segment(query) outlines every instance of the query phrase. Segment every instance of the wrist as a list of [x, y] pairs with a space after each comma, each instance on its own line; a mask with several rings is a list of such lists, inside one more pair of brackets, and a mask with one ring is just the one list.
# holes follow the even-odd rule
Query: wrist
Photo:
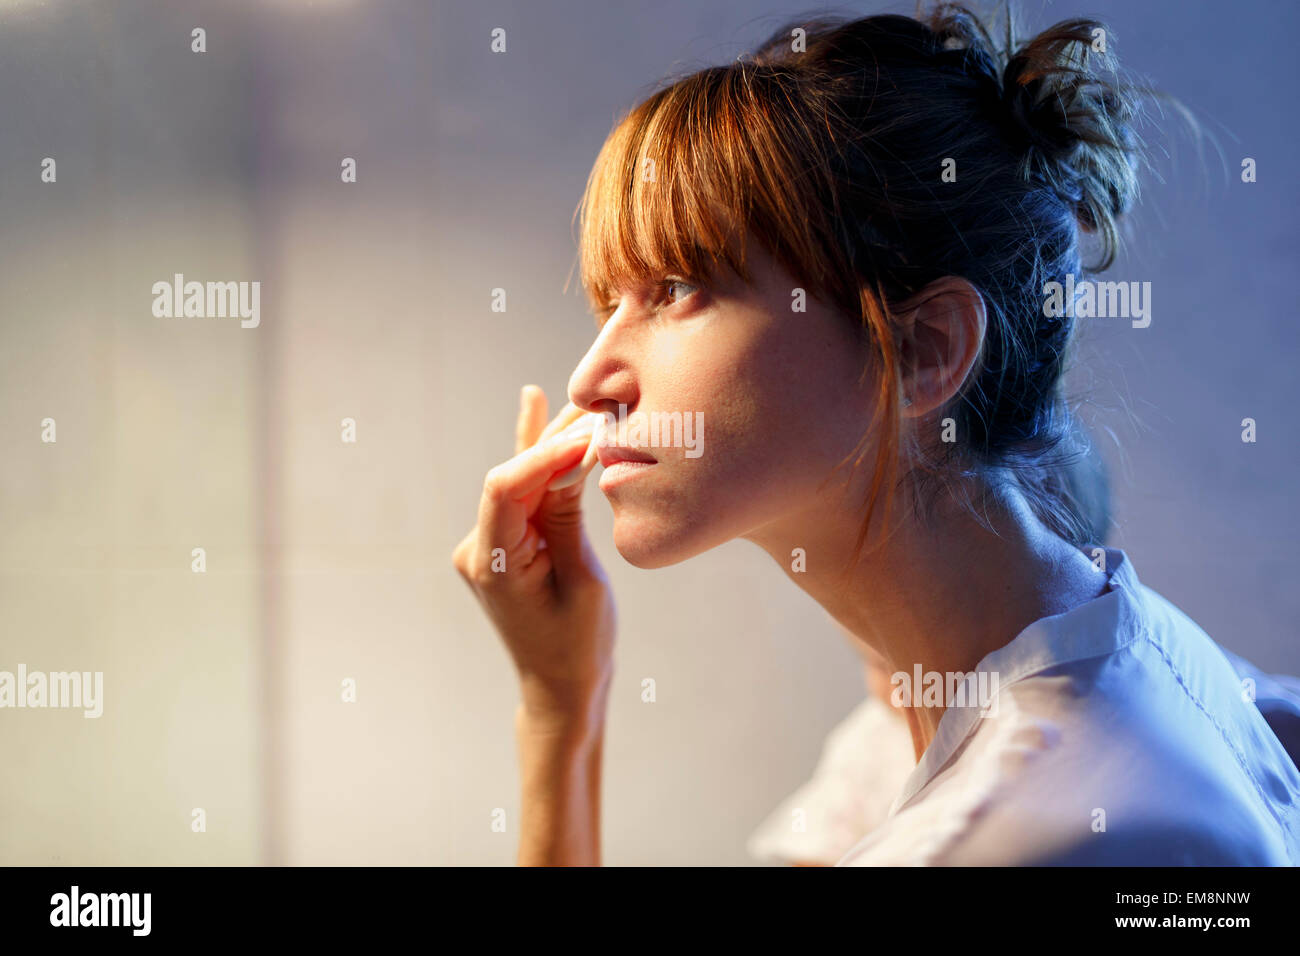
[[521, 699], [516, 712], [516, 728], [522, 734], [552, 738], [577, 745], [589, 742], [598, 737], [604, 725], [611, 673], [607, 672], [596, 679], [558, 685], [554, 682], [525, 679], [521, 680]]

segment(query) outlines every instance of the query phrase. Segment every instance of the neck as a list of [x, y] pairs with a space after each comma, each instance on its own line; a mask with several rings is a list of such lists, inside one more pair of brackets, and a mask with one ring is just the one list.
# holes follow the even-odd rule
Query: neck
[[[884, 541], [868, 541], [861, 560], [847, 571], [860, 527], [860, 508], [839, 495], [822, 498], [798, 515], [789, 515], [746, 536], [770, 553], [794, 581], [858, 639], [880, 654], [896, 687], [908, 688], [918, 668], [922, 674], [937, 673], [947, 688], [949, 675], [969, 673], [989, 653], [1007, 644], [1032, 622], [1066, 611], [1101, 594], [1106, 580], [1080, 550], [1042, 525], [1017, 491], [981, 508], [993, 532], [949, 499], [926, 520], [907, 514]], [[947, 706], [920, 698], [921, 687], [911, 686], [904, 707], [918, 761], [935, 735]], [[806, 570], [791, 570], [790, 554], [801, 547], [806, 555]]]

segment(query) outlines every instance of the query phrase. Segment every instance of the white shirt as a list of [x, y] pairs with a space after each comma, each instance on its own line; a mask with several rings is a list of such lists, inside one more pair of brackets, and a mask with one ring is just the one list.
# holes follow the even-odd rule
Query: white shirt
[[1106, 548], [1107, 592], [1069, 612], [1035, 621], [1007, 645], [985, 656], [976, 669], [998, 675], [992, 706], [948, 707], [934, 737], [892, 804], [887, 820], [850, 849], [836, 865], [1295, 865], [1300, 859], [1300, 773], [1253, 701], [1224, 653], [1190, 618], [1156, 592], [1141, 585], [1125, 552]]
[[1139, 864], [1291, 864], [1299, 857], [1300, 776], [1278, 737], [1296, 749], [1300, 727], [1300, 680], [1265, 673], [1221, 648], [1173, 604], [1140, 583], [1125, 553], [1107, 548], [1108, 592], [1068, 613], [1035, 622], [1009, 644], [984, 658], [978, 669], [998, 673], [997, 695], [987, 708], [950, 707], [919, 764], [914, 762], [909, 729], [883, 701], [865, 700], [828, 738], [813, 777], [765, 820], [749, 841], [749, 851], [761, 860], [866, 865]]
[[916, 764], [913, 743], [904, 718], [885, 701], [868, 696], [828, 734], [812, 777], [774, 809], [751, 835], [746, 847], [749, 854], [760, 861], [832, 865], [842, 857], [847, 849], [886, 820], [893, 801]]

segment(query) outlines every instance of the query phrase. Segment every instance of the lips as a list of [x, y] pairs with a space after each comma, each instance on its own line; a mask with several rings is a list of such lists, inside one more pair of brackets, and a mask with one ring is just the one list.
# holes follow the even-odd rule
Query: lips
[[640, 449], [625, 446], [600, 444], [597, 449], [597, 453], [600, 463], [607, 468], [620, 462], [635, 462], [651, 464], [657, 463], [657, 459]]

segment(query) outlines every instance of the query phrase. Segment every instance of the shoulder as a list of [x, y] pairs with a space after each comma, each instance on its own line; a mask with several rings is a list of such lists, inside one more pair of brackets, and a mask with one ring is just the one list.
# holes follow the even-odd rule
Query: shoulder
[[1272, 866], [1290, 864], [1283, 848], [1258, 839], [1249, 838], [1211, 820], [1189, 821], [1148, 819], [1091, 834], [1037, 854], [1026, 854], [1023, 865], [1052, 866]]
[[1246, 781], [1217, 774], [1168, 754], [1130, 750], [1117, 754], [1098, 748], [1065, 747], [1022, 768], [1021, 774], [1001, 779], [1000, 786], [977, 804], [963, 806], [960, 794], [935, 794], [936, 804], [967, 810], [957, 816], [963, 823], [931, 861], [934, 865], [1161, 866], [1248, 866], [1291, 865], [1296, 851], [1296, 826], [1292, 807], [1280, 801], [1267, 805], [1257, 800]]
[[977, 720], [963, 745], [932, 780], [890, 819], [883, 831], [850, 862], [881, 863], [905, 860], [912, 865], [1205, 865], [1248, 866], [1289, 864], [1296, 849], [1294, 806], [1272, 788], [1259, 789], [1269, 767], [1268, 752], [1237, 753], [1219, 732], [1234, 722], [1221, 714], [1213, 723], [1197, 707], [1180, 707], [1181, 690], [1166, 688], [1156, 691], [1142, 683], [1076, 680], [1058, 669], [1049, 676], [1028, 678], [1002, 690], [1003, 702], [995, 716]]

